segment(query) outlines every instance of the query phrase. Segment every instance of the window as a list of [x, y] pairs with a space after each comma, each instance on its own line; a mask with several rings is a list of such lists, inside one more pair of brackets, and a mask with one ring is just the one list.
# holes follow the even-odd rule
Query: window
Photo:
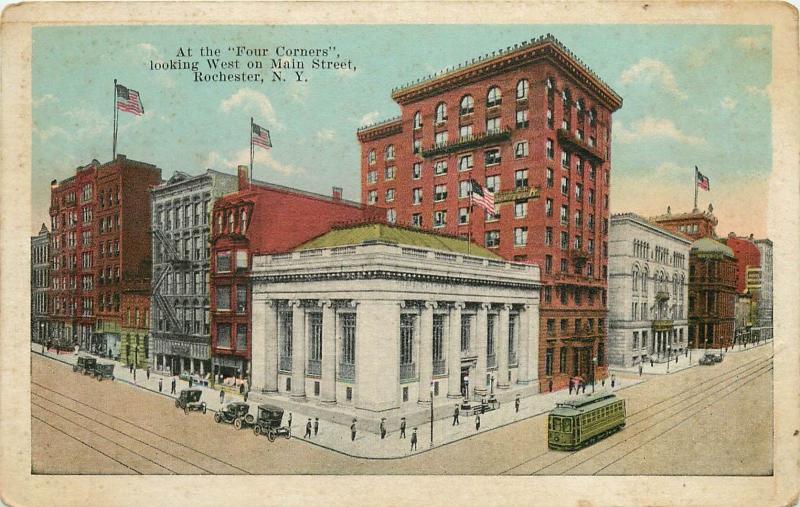
[[553, 113], [552, 109], [548, 109], [547, 111], [546, 118], [547, 128], [552, 129], [554, 128], [554, 124]]
[[369, 184], [373, 184], [377, 182], [377, 171], [373, 170], [372, 171], [368, 171], [367, 176], [367, 183]]
[[582, 199], [582, 184], [578, 183], [577, 183], [575, 187], [575, 196], [576, 200], [581, 201]]
[[376, 154], [374, 149], [371, 149], [368, 153], [368, 161], [369, 165], [371, 165], [375, 164], [376, 160]]
[[568, 233], [564, 231], [560, 231], [560, 246], [561, 250], [567, 250], [568, 246]]
[[396, 167], [394, 166], [387, 166], [385, 170], [385, 179], [388, 180], [394, 180], [396, 175]]
[[236, 342], [237, 340], [236, 349], [239, 350], [247, 350], [247, 324], [237, 324], [236, 331], [237, 329], [237, 333]]
[[216, 262], [216, 270], [219, 274], [219, 272], [231, 272], [231, 266], [230, 251], [225, 252], [218, 252]]
[[459, 208], [459, 214], [458, 223], [461, 225], [468, 224], [469, 222], [469, 209], [467, 208]]
[[516, 113], [516, 128], [527, 128], [529, 125], [528, 114], [528, 110], [518, 110]]
[[422, 121], [421, 114], [418, 110], [414, 115], [413, 120], [413, 127], [416, 131], [416, 129], [420, 129], [422, 126]]
[[501, 105], [502, 99], [500, 88], [496, 86], [492, 86], [488, 91], [487, 96], [487, 107], [492, 108], [490, 107], [495, 107]]
[[501, 163], [501, 159], [500, 148], [488, 150], [485, 153], [485, 165], [487, 166], [496, 165]]
[[590, 147], [594, 147], [596, 144], [596, 140], [594, 136], [590, 136], [588, 140], [588, 142]]
[[548, 217], [552, 216], [553, 212], [553, 200], [549, 198], [547, 198], [545, 202], [545, 213]]
[[462, 155], [459, 159], [459, 171], [467, 171], [473, 168], [473, 154]]
[[385, 193], [385, 202], [393, 202], [395, 197], [395, 189], [387, 189]]
[[442, 201], [447, 198], [447, 184], [442, 184], [440, 185], [435, 185], [434, 190], [434, 202]]
[[546, 351], [545, 376], [552, 376], [553, 370], [553, 348], [547, 348]]
[[444, 346], [444, 321], [446, 316], [441, 314], [437, 314], [433, 316], [432, 356], [434, 363], [441, 362], [444, 360]]
[[470, 123], [470, 125], [465, 125], [460, 127], [459, 132], [459, 138], [463, 140], [463, 139], [467, 139], [472, 137], [473, 135], [473, 127]]
[[[568, 263], [567, 259], [563, 258], [562, 258], [560, 262], [560, 271], [563, 272], [567, 272], [568, 270]], [[565, 292], [562, 292], [562, 300], [566, 300]], [[564, 305], [565, 304], [567, 302], [563, 301]]]
[[565, 177], [561, 177], [561, 194], [565, 196], [569, 195], [569, 178]]
[[436, 132], [434, 142], [436, 146], [442, 146], [447, 144], [448, 138], [448, 132], [446, 131]]
[[579, 250], [581, 250], [583, 245], [582, 240], [582, 236], [578, 235], [574, 237], [574, 249]]
[[552, 269], [553, 259], [551, 255], [546, 255], [545, 258], [545, 272], [547, 273], [551, 273]]
[[[559, 373], [566, 373], [567, 363], [567, 348], [561, 346], [559, 356], [560, 354], [559, 361]], [[570, 420], [566, 420], [564, 424], [568, 424]], [[567, 429], [565, 425], [565, 431]]]
[[231, 348], [231, 325], [227, 323], [218, 323], [217, 326], [217, 347], [222, 348]]
[[545, 230], [544, 243], [547, 247], [552, 245], [553, 237], [553, 228], [551, 227], [546, 227]]
[[217, 286], [216, 291], [216, 304], [217, 310], [231, 310], [231, 286]]
[[463, 116], [473, 113], [474, 109], [474, 98], [470, 95], [466, 95], [461, 99], [460, 106], [460, 115]]
[[486, 120], [486, 133], [489, 135], [495, 134], [500, 132], [501, 126], [501, 120], [498, 116], [494, 118], [490, 118]]
[[527, 227], [518, 227], [514, 229], [514, 246], [525, 246], [527, 243]]
[[446, 226], [446, 222], [447, 212], [444, 210], [434, 211], [433, 218], [433, 228], [440, 228]]
[[526, 217], [527, 213], [527, 201], [515, 201], [514, 216], [516, 218], [522, 218]]
[[367, 200], [368, 204], [373, 204], [377, 203], [377, 192], [376, 190], [372, 190], [368, 192]]
[[525, 169], [515, 171], [515, 188], [519, 189], [520, 188], [524, 188], [528, 187], [528, 171], [529, 170]]
[[386, 146], [385, 151], [385, 160], [394, 160], [395, 156], [395, 149], [393, 144], [391, 144]]
[[396, 210], [393, 208], [391, 208], [386, 210], [386, 219], [388, 223], [395, 223], [396, 221]]
[[587, 247], [589, 254], [594, 253], [594, 239], [591, 239], [591, 237], [588, 241], [588, 249]]
[[422, 215], [418, 213], [414, 213], [416, 214], [412, 214], [412, 226], [417, 227], [422, 227]]
[[565, 226], [568, 224], [569, 216], [569, 210], [567, 205], [562, 205], [560, 209], [560, 223]]
[[590, 188], [588, 192], [588, 196], [587, 196], [589, 205], [590, 204], [594, 204], [595, 198], [594, 199], [595, 195], [594, 189], [592, 189]]
[[471, 322], [471, 317], [468, 315], [461, 315], [461, 328], [460, 347], [462, 352], [467, 352], [470, 348]]
[[554, 145], [552, 140], [551, 139], [547, 139], [546, 144], [546, 155], [548, 159], [554, 159]]
[[414, 188], [412, 191], [412, 203], [413, 205], [417, 205], [422, 203], [422, 189], [420, 188]]
[[492, 176], [486, 176], [486, 183], [485, 188], [491, 192], [496, 193], [500, 188], [500, 175], [496, 175]]
[[447, 174], [447, 162], [448, 161], [445, 159], [434, 161], [434, 175], [437, 176]]
[[569, 169], [570, 161], [570, 155], [567, 151], [562, 151], [561, 156], [561, 164], [563, 168]]
[[413, 164], [412, 171], [412, 179], [420, 179], [421, 177], [422, 167], [421, 162], [416, 162]]
[[342, 321], [342, 357], [341, 362], [345, 364], [355, 365], [356, 331], [356, 314], [352, 313], [346, 313], [341, 315]]
[[445, 102], [441, 102], [436, 106], [435, 113], [435, 123], [438, 124], [445, 122], [447, 119], [447, 110]]
[[595, 180], [596, 174], [596, 168], [594, 164], [592, 164], [594, 163], [590, 164], [589, 172], [589, 176], [590, 180]]
[[458, 193], [459, 198], [466, 198], [470, 195], [472, 188], [471, 180], [463, 180], [459, 182], [459, 195]]
[[521, 141], [515, 144], [515, 158], [527, 157], [529, 153], [529, 145], [528, 141]]
[[578, 209], [575, 213], [575, 223], [576, 227], [581, 227], [582, 225], [582, 211]]
[[247, 251], [243, 250], [236, 250], [236, 271], [242, 271], [248, 269], [248, 255]]
[[416, 316], [412, 314], [401, 314], [400, 319], [400, 365], [410, 365], [414, 363], [414, 356], [413, 352], [414, 338], [415, 322]]
[[500, 246], [500, 231], [487, 231], [485, 234], [485, 246], [489, 248], [498, 247]]

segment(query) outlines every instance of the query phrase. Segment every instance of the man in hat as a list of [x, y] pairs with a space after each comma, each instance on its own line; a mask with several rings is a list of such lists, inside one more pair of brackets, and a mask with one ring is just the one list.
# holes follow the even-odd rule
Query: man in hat
[[305, 431], [304, 438], [310, 438], [312, 429], [312, 425], [311, 418], [308, 418]]
[[381, 418], [380, 423], [380, 433], [381, 439], [385, 439], [386, 433], [385, 418]]
[[319, 427], [319, 422], [318, 417], [315, 417], [313, 428], [314, 430], [314, 436], [317, 436]]
[[519, 411], [521, 401], [520, 400], [520, 395], [517, 395], [515, 401], [515, 412], [518, 413]]
[[459, 418], [459, 407], [456, 403], [453, 415], [453, 419], [452, 426], [459, 425], [460, 425]]
[[411, 449], [412, 451], [417, 449], [417, 429], [415, 426], [412, 431], [411, 440]]
[[163, 383], [163, 379], [161, 378], [159, 378], [158, 386], [159, 392], [162, 392]]
[[406, 438], [406, 418], [402, 416], [400, 423], [400, 433], [399, 438], [404, 439]]
[[480, 427], [480, 414], [476, 413], [475, 422], [476, 431], [479, 431]]
[[356, 437], [356, 424], [357, 420], [354, 418], [350, 427], [351, 433], [351, 441], [354, 441]]
[[290, 429], [291, 431], [292, 423], [292, 414], [293, 413], [289, 412], [288, 419], [287, 424], [288, 422], [288, 426]]
[[176, 381], [175, 377], [172, 378], [171, 387], [171, 394], [176, 394]]

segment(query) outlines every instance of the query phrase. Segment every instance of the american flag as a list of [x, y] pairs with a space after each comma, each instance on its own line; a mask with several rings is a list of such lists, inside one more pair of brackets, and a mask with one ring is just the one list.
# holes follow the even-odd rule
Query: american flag
[[494, 194], [489, 190], [484, 188], [474, 180], [471, 180], [471, 201], [487, 211], [489, 213], [493, 215], [497, 213], [495, 207]]
[[134, 114], [135, 115], [142, 115], [144, 111], [139, 94], [137, 91], [129, 89], [122, 85], [116, 84], [116, 106], [118, 110]]
[[710, 185], [709, 178], [701, 173], [699, 171], [697, 167], [695, 167], [696, 173], [697, 186], [703, 190], [710, 191]]
[[258, 125], [253, 122], [252, 127], [251, 143], [260, 146], [265, 149], [268, 149], [272, 147], [269, 131]]

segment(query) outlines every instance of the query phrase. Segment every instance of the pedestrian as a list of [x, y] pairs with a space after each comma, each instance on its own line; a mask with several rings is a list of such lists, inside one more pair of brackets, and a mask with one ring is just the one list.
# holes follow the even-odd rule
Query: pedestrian
[[351, 433], [351, 442], [355, 440], [356, 436], [356, 424], [357, 420], [354, 418], [350, 427]]
[[480, 414], [478, 414], [476, 413], [475, 421], [475, 425], [476, 431], [479, 431], [480, 427]]
[[304, 438], [309, 438], [311, 437], [312, 425], [311, 418], [308, 418], [305, 431]]
[[159, 392], [162, 392], [163, 384], [163, 382], [161, 378], [159, 378], [158, 385]]
[[611, 379], [611, 386], [612, 390], [614, 389], [616, 381], [615, 375], [612, 374]]
[[171, 394], [176, 394], [176, 378], [174, 377], [172, 378], [171, 387]]
[[518, 396], [517, 394], [515, 401], [515, 412], [518, 413], [519, 413], [520, 403], [521, 403], [519, 394]]
[[639, 372], [639, 376], [641, 376], [643, 371], [643, 367], [641, 363], [640, 362], [638, 370]]
[[318, 417], [315, 417], [313, 428], [314, 430], [314, 436], [317, 436], [319, 428], [319, 422]]
[[133, 363], [130, 363], [129, 366], [129, 373], [131, 373], [132, 374], [134, 369], [133, 367]]
[[288, 426], [291, 430], [292, 424], [292, 413], [290, 412], [288, 416]]
[[136, 371], [134, 368], [133, 373], [133, 377], [135, 383], [136, 381]]
[[400, 436], [401, 440], [406, 438], [406, 421], [405, 417], [402, 417], [400, 423]]
[[221, 407], [224, 403], [225, 396], [225, 392], [222, 388], [220, 391], [219, 402]]
[[146, 369], [146, 377], [148, 381], [150, 377], [150, 368], [149, 365]]
[[249, 390], [248, 390], [244, 392], [244, 399], [243, 397], [244, 402], [247, 402], [249, 393]]
[[582, 389], [582, 393], [585, 394], [586, 388], [586, 383], [582, 381], [581, 384]]
[[601, 382], [602, 387], [606, 386], [605, 385], [605, 378], [603, 378]]
[[385, 439], [386, 433], [385, 418], [381, 418], [380, 423], [380, 435], [382, 440]]
[[190, 389], [192, 388], [193, 384], [193, 378], [190, 376], [188, 380], [188, 384]]
[[570, 379], [569, 382], [569, 395], [571, 395], [573, 390], [573, 379]]
[[654, 365], [654, 363], [652, 357], [650, 359], [650, 364], [652, 368]]
[[689, 351], [688, 346], [685, 350], [685, 357], [688, 357], [688, 349]]
[[678, 356], [676, 355], [675, 360], [676, 365], [678, 362]]
[[553, 390], [553, 382], [551, 377], [548, 382], [548, 386], [549, 392], [552, 392]]
[[454, 411], [453, 416], [452, 426], [459, 425], [460, 425], [459, 418], [459, 413], [460, 413], [458, 404], [456, 404], [455, 407]]
[[412, 429], [411, 442], [411, 451], [413, 451], [417, 449], [417, 429], [416, 427]]

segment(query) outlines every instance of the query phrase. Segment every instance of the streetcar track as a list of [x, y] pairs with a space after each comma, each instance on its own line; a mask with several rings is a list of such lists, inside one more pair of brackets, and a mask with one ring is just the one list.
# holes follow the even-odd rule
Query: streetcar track
[[[701, 399], [692, 403], [688, 406], [678, 410], [673, 414], [662, 419], [634, 434], [626, 434], [626, 438], [608, 447], [604, 447], [597, 452], [579, 462], [575, 465], [562, 471], [561, 473], [554, 475], [566, 475], [567, 471], [571, 470], [617, 446], [627, 442], [631, 439], [647, 431], [668, 419], [676, 416], [705, 400]], [[535, 475], [546, 469], [551, 467], [575, 455], [575, 453], [571, 453], [526, 475]], [[746, 378], [752, 378], [753, 375], [764, 366], [759, 366], [753, 372], [746, 374]], [[690, 398], [704, 393], [705, 391], [691, 396]], [[719, 384], [712, 387], [720, 390]], [[733, 384], [728, 384], [721, 388], [724, 389]], [[772, 367], [768, 366], [766, 372]], [[648, 416], [649, 419], [654, 416]]]
[[719, 401], [731, 395], [746, 385], [754, 381], [769, 372], [773, 371], [773, 367], [771, 367], [766, 370], [748, 379], [729, 392], [712, 401], [705, 406], [679, 421], [662, 432], [626, 453], [603, 467], [592, 473], [592, 475], [596, 475], [601, 471], [607, 468], [627, 456], [631, 454], [656, 438], [664, 435], [698, 413], [703, 411]]
[[[143, 440], [133, 436], [111, 426], [63, 405], [32, 391], [31, 394], [38, 397], [77, 415], [78, 416], [89, 420], [122, 435], [127, 438], [139, 442], [161, 454], [171, 457], [190, 466], [198, 469], [213, 475], [213, 471], [207, 469], [190, 461], [183, 457], [171, 453], [155, 446]], [[155, 463], [167, 469], [176, 474], [181, 473], [163, 465]], [[32, 399], [31, 403], [51, 412], [53, 411], [47, 409], [36, 403]]]
[[37, 382], [31, 381], [31, 384], [69, 400], [112, 418], [120, 421], [133, 427], [179, 446], [186, 448], [190, 451], [232, 468], [248, 475], [253, 474], [243, 468], [222, 459], [213, 456], [205, 452], [161, 434], [143, 426], [139, 425], [77, 399], [51, 388]]
[[[727, 378], [709, 387], [707, 383], [700, 384], [696, 384], [628, 415], [626, 421], [633, 417], [665, 402], [671, 400], [697, 388], [706, 388], [679, 401], [674, 406], [677, 404], [714, 389], [720, 382], [729, 380]], [[740, 370], [748, 370], [752, 368], [754, 363], [769, 363], [775, 355], [772, 355], [767, 358], [757, 358], [738, 366], [732, 370], [720, 374], [707, 380], [714, 381], [723, 378], [732, 376], [736, 377], [741, 374]], [[559, 451], [547, 450], [530, 458], [499, 473], [506, 474], [513, 470], [544, 456], [551, 454], [562, 455], [564, 451]], [[570, 457], [578, 451], [573, 451], [568, 453], [561, 458], [537, 470], [535, 473], [551, 466]], [[626, 427], [631, 427], [655, 416], [657, 414], [651, 414], [631, 423], [626, 423]], [[756, 370], [764, 366], [758, 365], [754, 367]]]
[[76, 437], [32, 414], [31, 417], [45, 425], [69, 437], [85, 446], [114, 461], [139, 475], [144, 475], [140, 471], [128, 465], [88, 443]]

